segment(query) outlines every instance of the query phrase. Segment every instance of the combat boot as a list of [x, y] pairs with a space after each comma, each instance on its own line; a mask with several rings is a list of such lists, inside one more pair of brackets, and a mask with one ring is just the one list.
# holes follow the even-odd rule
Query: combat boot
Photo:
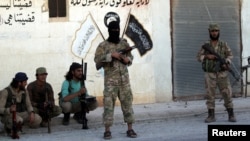
[[64, 115], [62, 123], [64, 125], [69, 125], [70, 115], [70, 113], [64, 113]]
[[236, 119], [234, 115], [233, 108], [227, 108], [228, 116], [228, 121], [231, 122], [236, 122]]
[[215, 122], [216, 121], [214, 111], [214, 109], [208, 109], [208, 116], [205, 120], [205, 123]]

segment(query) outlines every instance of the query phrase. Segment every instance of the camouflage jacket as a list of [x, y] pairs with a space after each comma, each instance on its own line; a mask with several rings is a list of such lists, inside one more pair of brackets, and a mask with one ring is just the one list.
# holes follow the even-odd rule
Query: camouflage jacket
[[[209, 45], [212, 49], [213, 50], [223, 58], [230, 64], [231, 64], [231, 60], [233, 57], [231, 50], [227, 44], [227, 43], [220, 40], [219, 40], [216, 46], [212, 46], [210, 42], [211, 41], [207, 41], [203, 44], [206, 45], [204, 44], [209, 44]], [[202, 62], [202, 69], [206, 72], [215, 72], [215, 65], [217, 60], [211, 60], [205, 59], [205, 55], [208, 54], [209, 54], [209, 52], [205, 50], [202, 48], [201, 48], [198, 53], [197, 56], [197, 60], [200, 62]], [[221, 71], [223, 71], [222, 69]]]
[[[127, 40], [122, 40], [117, 44], [116, 44], [106, 41], [101, 42], [98, 46], [96, 50], [94, 59], [95, 63], [99, 63], [102, 62], [105, 76], [104, 77], [104, 85], [107, 86], [117, 86], [129, 84], [129, 75], [127, 67], [129, 65], [126, 65], [122, 63], [118, 60], [111, 57], [112, 52], [121, 50], [126, 48], [130, 46], [129, 45], [126, 41]], [[128, 57], [130, 61], [130, 66], [132, 63], [133, 57], [131, 53], [131, 52], [126, 53], [128, 54], [124, 54]]]

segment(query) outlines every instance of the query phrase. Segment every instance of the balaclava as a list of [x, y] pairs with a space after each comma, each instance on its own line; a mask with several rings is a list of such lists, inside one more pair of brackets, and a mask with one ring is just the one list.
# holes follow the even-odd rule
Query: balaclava
[[120, 39], [119, 34], [120, 36], [120, 31], [119, 22], [115, 21], [113, 21], [109, 23], [108, 28], [109, 36], [108, 41], [116, 44], [119, 43]]

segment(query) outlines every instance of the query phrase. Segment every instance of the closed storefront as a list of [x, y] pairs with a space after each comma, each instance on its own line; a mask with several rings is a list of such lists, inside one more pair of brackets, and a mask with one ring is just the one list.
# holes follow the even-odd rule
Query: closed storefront
[[[173, 59], [172, 57], [173, 65], [173, 92], [174, 98], [181, 98], [198, 99], [203, 98], [206, 92], [204, 86], [204, 75], [203, 71], [201, 67], [201, 63], [196, 60], [196, 56], [198, 51], [203, 43], [207, 40], [209, 40], [208, 25], [214, 22], [218, 23], [221, 27], [220, 35], [220, 39], [226, 41], [232, 50], [234, 56], [233, 63], [231, 67], [237, 76], [240, 75], [241, 65], [241, 38], [240, 15], [240, 0], [171, 0], [172, 28], [172, 39]], [[230, 75], [231, 83], [232, 87], [233, 95], [237, 95], [241, 94], [241, 82], [235, 82], [235, 78]]]

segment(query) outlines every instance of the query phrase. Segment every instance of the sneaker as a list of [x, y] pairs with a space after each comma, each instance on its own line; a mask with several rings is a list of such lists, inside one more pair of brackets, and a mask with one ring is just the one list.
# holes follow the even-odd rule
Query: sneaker
[[136, 138], [137, 136], [137, 135], [134, 131], [133, 129], [127, 131], [127, 136], [131, 138]]
[[112, 137], [111, 132], [109, 131], [105, 131], [104, 134], [104, 139], [111, 139]]

